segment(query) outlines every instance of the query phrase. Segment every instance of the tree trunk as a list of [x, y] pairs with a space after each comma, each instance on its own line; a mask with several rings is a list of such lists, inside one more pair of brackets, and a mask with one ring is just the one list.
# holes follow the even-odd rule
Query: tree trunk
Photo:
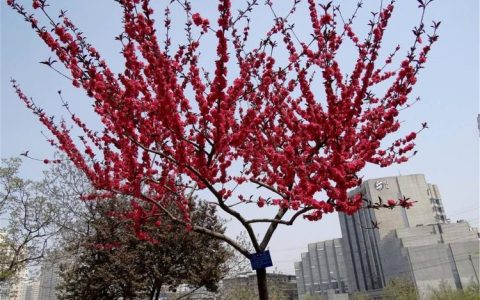
[[257, 278], [258, 290], [259, 296], [259, 300], [268, 300], [269, 298], [268, 293], [267, 280], [267, 276], [266, 269], [264, 268], [262, 269], [258, 269], [256, 270]]
[[155, 285], [153, 285], [152, 288], [152, 290], [151, 290], [149, 298], [150, 300], [154, 300], [154, 297], [156, 289]]

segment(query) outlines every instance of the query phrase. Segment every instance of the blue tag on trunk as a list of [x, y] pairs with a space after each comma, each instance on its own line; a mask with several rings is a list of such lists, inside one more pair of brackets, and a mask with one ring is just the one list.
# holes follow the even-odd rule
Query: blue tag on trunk
[[266, 251], [252, 254], [249, 259], [250, 259], [251, 266], [253, 270], [261, 269], [273, 266], [273, 265], [269, 250]]

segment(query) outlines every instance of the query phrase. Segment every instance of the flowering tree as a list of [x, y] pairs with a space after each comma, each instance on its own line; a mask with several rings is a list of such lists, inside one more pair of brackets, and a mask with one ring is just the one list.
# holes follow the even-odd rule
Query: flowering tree
[[[223, 240], [247, 257], [252, 253], [227, 235], [191, 223], [189, 198], [196, 193], [210, 193], [210, 201], [242, 224], [256, 253], [264, 251], [279, 225], [292, 225], [299, 216], [312, 221], [320, 220], [323, 214], [338, 211], [351, 215], [364, 205], [361, 196], [348, 197], [347, 190], [362, 183], [357, 174], [369, 163], [386, 166], [407, 161], [412, 152], [417, 130], [386, 145], [381, 141], [399, 129], [398, 113], [410, 105], [409, 96], [432, 45], [437, 39], [436, 31], [439, 24], [434, 22], [428, 34], [422, 17], [414, 31], [413, 40], [404, 57], [399, 59], [400, 46], [394, 46], [392, 52], [380, 55], [382, 40], [394, 7], [394, 1], [380, 7], [378, 12], [372, 14], [365, 38], [356, 35], [352, 26], [362, 2], [349, 18], [344, 17], [337, 5], [309, 0], [301, 13], [301, 0], [292, 0], [289, 12], [281, 17], [270, 0], [263, 4], [272, 12], [273, 20], [271, 27], [259, 41], [252, 46], [249, 13], [260, 4], [258, 0], [247, 1], [244, 8], [233, 14], [230, 0], [218, 0], [218, 20], [212, 22], [195, 11], [188, 0], [171, 1], [163, 17], [163, 39], [158, 32], [149, 0], [117, 0], [123, 11], [123, 31], [116, 39], [121, 43], [125, 66], [122, 74], [114, 74], [104, 59], [62, 11], [57, 22], [49, 16], [45, 0], [33, 0], [33, 8], [46, 16], [50, 23], [44, 26], [15, 0], [6, 0], [27, 21], [56, 56], [43, 63], [62, 73], [57, 63], [64, 65], [64, 75], [76, 87], [85, 90], [104, 127], [98, 133], [67, 108], [73, 124], [84, 132], [78, 141], [66, 121], [56, 122], [24, 94], [17, 83], [12, 83], [18, 95], [52, 133], [51, 144], [64, 152], [75, 165], [84, 172], [97, 190], [90, 198], [106, 198], [119, 193], [154, 204], [154, 209], [147, 211], [134, 204], [131, 217], [136, 223], [137, 235], [142, 239], [150, 239], [140, 228], [145, 219], [162, 214], [192, 230]], [[186, 43], [172, 46], [170, 8], [178, 4], [186, 13]], [[272, 217], [250, 219], [237, 210], [236, 204], [278, 208]], [[216, 41], [216, 57], [213, 66], [201, 66], [200, 45], [209, 36]], [[291, 19], [298, 14], [310, 15], [311, 35], [302, 42]], [[350, 73], [341, 69], [337, 53], [350, 47], [357, 60]], [[265, 269], [257, 270], [260, 298], [267, 299]], [[258, 223], [268, 224], [262, 238], [258, 238], [253, 226]], [[168, 209], [174, 203], [182, 213], [182, 217], [172, 214]], [[418, 0], [419, 7], [423, 13], [431, 0]], [[410, 202], [404, 200], [387, 204], [409, 206]], [[249, 187], [257, 187], [253, 193]]]

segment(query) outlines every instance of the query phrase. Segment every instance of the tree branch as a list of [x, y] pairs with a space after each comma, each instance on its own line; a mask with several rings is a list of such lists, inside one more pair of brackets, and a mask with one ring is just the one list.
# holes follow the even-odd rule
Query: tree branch
[[273, 187], [262, 182], [257, 180], [250, 180], [251, 182], [256, 184], [269, 190], [277, 194], [283, 198], [288, 198], [287, 196], [279, 191]]
[[[236, 218], [242, 225], [246, 230], [249, 236], [256, 251], [261, 251], [253, 229], [244, 217], [237, 211], [225, 204], [222, 197], [210, 182], [197, 170], [191, 166], [185, 163], [185, 167], [195, 175], [212, 193], [216, 198], [221, 209]], [[179, 165], [178, 161], [174, 158], [162, 152], [157, 150], [153, 150], [143, 145], [131, 137], [127, 136], [131, 141], [144, 150], [149, 152], [154, 153], [172, 162], [177, 165]]]
[[302, 209], [297, 211], [289, 220], [283, 220], [274, 218], [274, 219], [263, 218], [261, 219], [253, 219], [246, 221], [250, 224], [255, 223], [275, 223], [289, 226], [293, 224], [296, 219], [301, 215], [309, 211], [315, 209], [312, 207], [306, 207]]
[[249, 251], [236, 242], [236, 241], [221, 233], [207, 228], [192, 224], [190, 224], [185, 221], [179, 219], [170, 211], [165, 207], [156, 201], [148, 197], [149, 196], [142, 195], [143, 199], [155, 205], [162, 211], [166, 214], [168, 218], [177, 223], [185, 226], [192, 225], [192, 231], [199, 233], [205, 234], [223, 241], [230, 245], [238, 251], [243, 255], [248, 258], [250, 255]]
[[[278, 222], [271, 222], [269, 226], [260, 245], [261, 251], [265, 249], [278, 226]], [[281, 220], [288, 210], [288, 209], [283, 208], [279, 208], [279, 209], [274, 219], [275, 220]]]

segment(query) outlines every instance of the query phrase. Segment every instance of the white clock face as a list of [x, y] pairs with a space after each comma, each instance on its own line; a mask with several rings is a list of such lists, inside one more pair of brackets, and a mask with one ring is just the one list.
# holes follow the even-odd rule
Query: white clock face
[[374, 185], [374, 187], [377, 191], [378, 190], [388, 189], [388, 184], [386, 182], [380, 181], [376, 181]]

